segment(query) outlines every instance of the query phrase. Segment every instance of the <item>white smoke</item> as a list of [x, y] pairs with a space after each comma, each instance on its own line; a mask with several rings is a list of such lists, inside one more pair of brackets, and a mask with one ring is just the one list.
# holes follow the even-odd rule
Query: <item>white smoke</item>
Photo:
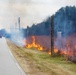
[[11, 38], [10, 38], [13, 43], [18, 46], [24, 47], [25, 45], [25, 38], [23, 37], [23, 33], [20, 31], [16, 32], [12, 31], [14, 32], [11, 32]]

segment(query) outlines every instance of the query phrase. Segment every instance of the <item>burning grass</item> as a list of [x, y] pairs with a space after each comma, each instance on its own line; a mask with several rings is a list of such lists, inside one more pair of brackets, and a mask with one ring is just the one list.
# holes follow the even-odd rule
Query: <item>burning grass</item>
[[76, 64], [73, 63], [69, 61], [66, 62], [65, 58], [63, 57], [52, 57], [49, 55], [47, 53], [32, 49], [28, 49], [15, 46], [13, 43], [8, 40], [7, 41], [7, 42], [14, 55], [20, 64], [27, 74], [28, 75], [76, 75]]
[[[72, 60], [70, 61], [76, 62], [76, 35], [75, 34], [65, 37], [61, 37], [60, 35], [54, 39], [54, 55], [53, 53], [54, 56], [57, 55], [55, 56], [60, 55], [64, 55], [65, 56], [66, 55], [67, 56], [67, 60]], [[51, 55], [51, 45], [50, 36], [31, 36], [27, 37], [25, 41], [26, 42], [26, 46], [25, 44], [26, 48], [30, 49], [33, 48], [34, 48], [40, 51], [45, 51], [49, 54]], [[59, 32], [59, 34], [60, 34], [60, 33]]]

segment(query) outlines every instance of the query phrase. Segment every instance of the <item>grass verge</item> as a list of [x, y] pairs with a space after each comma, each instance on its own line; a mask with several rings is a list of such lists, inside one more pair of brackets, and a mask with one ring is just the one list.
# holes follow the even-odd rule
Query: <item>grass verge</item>
[[65, 58], [63, 57], [52, 57], [46, 53], [44, 52], [39, 51], [34, 49], [28, 49], [20, 47], [17, 46], [12, 43], [11, 41], [7, 40], [7, 43], [10, 48], [10, 49], [17, 60], [18, 62], [24, 70], [25, 71], [27, 75], [76, 75], [76, 64], [73, 63], [69, 61], [65, 61]]

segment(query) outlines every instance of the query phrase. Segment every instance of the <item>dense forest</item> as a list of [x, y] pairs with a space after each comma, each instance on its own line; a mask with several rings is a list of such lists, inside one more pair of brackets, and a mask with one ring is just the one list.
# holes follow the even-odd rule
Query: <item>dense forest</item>
[[[76, 7], [74, 6], [65, 6], [67, 7], [63, 7], [58, 10], [54, 15], [54, 27], [55, 37], [57, 34], [57, 32], [62, 32], [62, 36], [64, 36], [65, 37], [74, 33], [76, 33]], [[40, 23], [36, 24], [33, 24], [31, 27], [27, 26], [27, 28], [22, 28], [20, 32], [22, 32], [23, 35], [24, 33], [24, 37], [31, 36], [36, 35], [34, 36], [39, 35], [45, 35], [49, 36], [51, 33], [51, 16], [48, 17], [48, 18]], [[9, 34], [5, 29], [1, 29], [3, 30], [0, 30], [0, 35], [1, 33], [3, 37], [4, 36], [8, 38], [10, 38], [11, 34]]]
[[[76, 7], [75, 6], [71, 7], [73, 6], [65, 6], [67, 7], [63, 7], [57, 11], [54, 15], [54, 25], [55, 37], [57, 34], [57, 32], [60, 32], [58, 31], [62, 32], [63, 37], [64, 36], [72, 35], [70, 34], [76, 33]], [[50, 35], [51, 29], [51, 24], [50, 26], [51, 22], [51, 17], [48, 17], [47, 19], [42, 22], [37, 24], [33, 24], [30, 28], [28, 25], [26, 29], [22, 29], [22, 31], [23, 31], [25, 35], [24, 36], [38, 35]]]

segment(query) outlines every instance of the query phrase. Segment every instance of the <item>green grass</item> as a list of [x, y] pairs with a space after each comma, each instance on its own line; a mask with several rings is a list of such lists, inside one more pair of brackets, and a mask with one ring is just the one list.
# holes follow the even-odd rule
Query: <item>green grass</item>
[[[28, 60], [34, 63], [31, 63], [36, 65], [34, 66], [40, 70], [40, 71], [48, 73], [49, 75], [52, 74], [53, 75], [76, 75], [76, 64], [74, 64], [74, 63], [70, 61], [66, 61], [66, 59], [62, 56], [58, 57], [60, 56], [54, 57], [52, 57], [48, 54], [44, 52], [39, 51], [34, 49], [35, 50], [32, 49], [20, 48], [20, 50], [23, 54], [24, 57], [30, 59]], [[63, 73], [64, 74], [62, 74], [62, 73]], [[49, 74], [49, 73], [50, 73], [50, 74]]]
[[[24, 58], [24, 60], [22, 62], [25, 60], [27, 62], [29, 66], [30, 72], [31, 70], [30, 74], [27, 75], [75, 75], [76, 75], [76, 64], [70, 61], [66, 61], [65, 57], [62, 56], [52, 57], [48, 54], [45, 52], [40, 51], [33, 49], [29, 49], [18, 47], [14, 45], [9, 44], [11, 45], [11, 49], [14, 50], [15, 54], [16, 54], [21, 58], [19, 59]], [[39, 74], [38, 73], [39, 71]]]

